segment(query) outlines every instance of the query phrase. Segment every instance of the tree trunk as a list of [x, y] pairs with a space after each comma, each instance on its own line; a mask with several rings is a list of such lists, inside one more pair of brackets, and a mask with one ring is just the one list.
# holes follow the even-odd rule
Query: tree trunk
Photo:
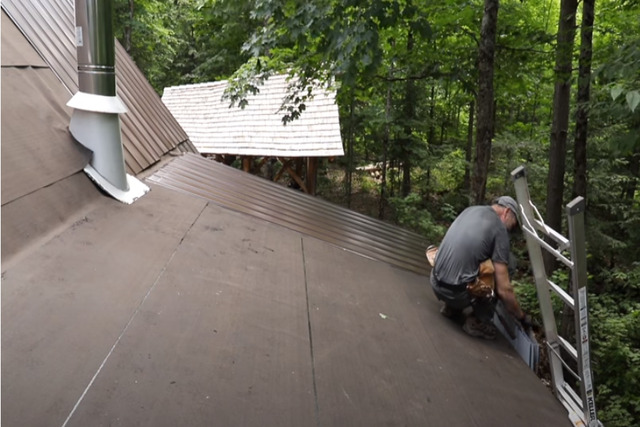
[[[389, 123], [390, 125], [390, 115], [392, 96], [392, 83], [389, 81], [387, 91], [385, 109], [385, 129], [383, 141], [382, 165], [381, 178], [381, 191], [379, 203], [378, 215], [379, 219], [384, 219], [384, 215], [386, 207], [387, 177], [387, 170], [388, 150], [390, 134]], [[393, 71], [392, 68], [389, 72], [390, 76], [392, 75]]]
[[[448, 123], [450, 120], [450, 107], [442, 110], [442, 115], [440, 119], [440, 130], [438, 142], [438, 145], [443, 145], [445, 141], [446, 135], [446, 130]], [[444, 96], [443, 101], [444, 105], [450, 105], [451, 92], [450, 89], [451, 83], [451, 79], [447, 79], [445, 83], [444, 90]]]
[[475, 205], [484, 203], [487, 178], [490, 159], [494, 117], [493, 113], [494, 103], [493, 99], [494, 95], [493, 81], [495, 45], [499, 0], [484, 0], [484, 12], [481, 27], [481, 35], [478, 56], [478, 84], [477, 105], [478, 109], [476, 131], [476, 149], [473, 180], [472, 181], [472, 192]]
[[435, 125], [434, 127], [435, 119], [435, 86], [432, 84], [430, 92], [429, 120], [428, 122], [429, 126], [427, 138], [427, 146], [428, 158], [426, 176], [425, 190], [425, 194], [427, 194], [431, 186], [431, 171], [433, 159], [433, 150], [435, 134]]
[[[561, 226], [564, 186], [564, 180], [566, 165], [566, 146], [569, 122], [571, 78], [572, 72], [572, 59], [575, 31], [575, 18], [577, 7], [577, 0], [562, 0], [557, 39], [554, 98], [553, 103], [553, 116], [550, 140], [549, 163], [549, 169], [547, 183], [546, 223], [556, 231], [561, 232]], [[545, 266], [548, 276], [552, 273], [555, 267], [555, 260], [552, 254], [545, 251]]]
[[134, 15], [134, 0], [128, 0], [129, 10], [129, 16], [128, 23], [124, 27], [124, 47], [127, 53], [131, 53], [131, 38], [132, 30]]
[[[413, 149], [412, 148], [412, 136], [413, 132], [411, 123], [415, 118], [417, 97], [414, 80], [408, 79], [405, 85], [404, 114], [404, 134], [402, 140], [402, 161], [403, 177], [401, 191], [402, 197], [407, 197], [411, 189], [411, 173]], [[412, 31], [409, 30], [407, 41], [407, 51], [410, 55], [413, 50], [414, 41]]]
[[345, 187], [347, 208], [351, 208], [352, 190], [352, 173], [353, 169], [354, 135], [354, 112], [355, 94], [352, 89], [351, 96], [349, 122], [347, 142], [347, 170], [345, 176], [346, 183]]
[[436, 104], [435, 95], [435, 87], [433, 84], [431, 87], [430, 101], [429, 114], [429, 128], [427, 140], [428, 144], [431, 146], [435, 144], [435, 102]]
[[466, 163], [465, 170], [465, 174], [463, 184], [463, 189], [466, 194], [469, 195], [471, 194], [471, 185], [470, 181], [471, 173], [471, 167], [473, 144], [474, 115], [475, 111], [475, 104], [472, 100], [469, 105], [469, 116], [467, 136], [467, 142], [465, 154], [465, 159]]
[[574, 172], [573, 197], [581, 196], [586, 198], [587, 190], [587, 150], [588, 116], [590, 93], [592, 50], [592, 38], [593, 32], [595, 0], [583, 0], [579, 65], [578, 90], [577, 97], [576, 130], [574, 156]]

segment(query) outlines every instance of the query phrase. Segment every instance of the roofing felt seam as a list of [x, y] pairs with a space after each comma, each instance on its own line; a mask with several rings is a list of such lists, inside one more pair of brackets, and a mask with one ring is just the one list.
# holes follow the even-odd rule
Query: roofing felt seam
[[392, 225], [338, 206], [323, 200], [280, 185], [197, 155], [186, 154], [175, 159], [146, 179], [151, 182], [205, 199], [218, 205], [262, 219], [328, 242], [347, 250], [426, 276], [428, 270], [424, 252], [428, 244], [422, 236]]

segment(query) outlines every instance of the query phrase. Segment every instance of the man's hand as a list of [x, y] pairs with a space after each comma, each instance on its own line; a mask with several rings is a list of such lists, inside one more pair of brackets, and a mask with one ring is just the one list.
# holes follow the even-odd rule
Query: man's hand
[[527, 330], [533, 329], [533, 328], [538, 326], [533, 320], [530, 315], [527, 314], [523, 312], [524, 316], [520, 319], [519, 320], [524, 329]]

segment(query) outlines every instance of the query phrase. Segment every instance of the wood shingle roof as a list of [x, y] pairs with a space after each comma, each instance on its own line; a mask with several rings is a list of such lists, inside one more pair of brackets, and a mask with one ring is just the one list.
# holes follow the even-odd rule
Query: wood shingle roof
[[340, 131], [338, 108], [335, 102], [335, 92], [317, 90], [315, 96], [305, 104], [305, 110], [298, 119], [283, 125], [282, 118], [284, 114], [280, 109], [288, 87], [287, 76], [277, 75], [269, 78], [259, 89], [259, 93], [248, 97], [248, 105], [243, 109], [236, 107], [230, 107], [230, 101], [221, 99], [228, 83], [224, 81], [177, 86], [165, 88], [162, 100], [189, 136], [191, 140], [201, 153], [255, 156], [317, 157], [340, 156], [344, 155]]

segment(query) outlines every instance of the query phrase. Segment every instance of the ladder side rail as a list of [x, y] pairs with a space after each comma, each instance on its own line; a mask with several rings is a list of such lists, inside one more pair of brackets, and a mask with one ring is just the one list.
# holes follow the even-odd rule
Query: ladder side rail
[[[546, 340], [552, 346], [558, 346], [558, 335], [555, 318], [542, 255], [542, 250], [538, 240], [534, 237], [535, 233], [524, 232], [525, 236], [531, 264], [534, 276]], [[510, 173], [513, 179], [521, 217], [524, 222], [535, 217], [530, 202], [530, 196], [524, 168], [521, 166]], [[549, 359], [553, 389], [557, 397], [564, 383], [562, 360], [556, 353], [550, 352]]]
[[582, 197], [577, 197], [566, 206], [567, 211], [572, 258], [574, 262], [574, 268], [572, 272], [572, 289], [577, 306], [574, 312], [578, 361], [578, 370], [583, 377], [580, 383], [580, 390], [582, 395], [584, 416], [589, 425], [599, 425], [595, 404], [595, 396], [591, 372], [589, 340], [587, 294], [586, 246], [584, 221], [585, 201]]

